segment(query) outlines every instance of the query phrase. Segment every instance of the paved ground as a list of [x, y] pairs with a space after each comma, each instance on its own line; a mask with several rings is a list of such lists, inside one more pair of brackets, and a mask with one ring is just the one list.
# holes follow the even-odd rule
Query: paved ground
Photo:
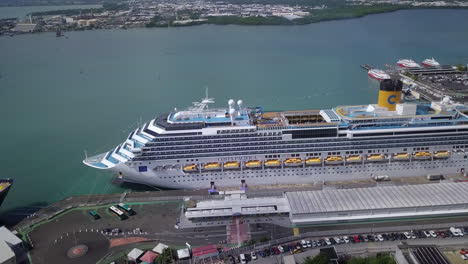
[[[226, 231], [225, 227], [186, 229], [175, 229], [174, 225], [180, 214], [180, 207], [181, 203], [178, 201], [159, 202], [140, 204], [130, 204], [137, 214], [125, 220], [121, 220], [107, 210], [109, 205], [105, 205], [85, 208], [73, 209], [40, 225], [33, 230], [29, 235], [34, 245], [34, 250], [30, 253], [34, 263], [95, 263], [93, 262], [79, 262], [62, 259], [57, 262], [47, 262], [47, 258], [53, 256], [55, 260], [59, 254], [64, 256], [73, 238], [73, 234], [77, 234], [78, 244], [81, 238], [92, 244], [90, 241], [95, 238], [97, 244], [92, 246], [99, 247], [103, 253], [101, 257], [107, 253], [109, 245], [108, 238], [129, 237], [144, 237], [154, 241], [151, 245], [154, 247], [158, 240], [171, 245], [179, 246], [183, 245], [187, 242], [193, 245], [203, 245], [213, 243], [217, 243], [226, 238]], [[96, 210], [101, 217], [99, 220], [95, 220], [87, 214], [90, 209]], [[105, 229], [120, 229], [121, 231], [117, 234], [113, 234], [102, 232]], [[134, 232], [135, 228], [140, 228], [142, 232]], [[103, 239], [106, 243], [100, 243]], [[90, 255], [94, 251], [89, 251]]]

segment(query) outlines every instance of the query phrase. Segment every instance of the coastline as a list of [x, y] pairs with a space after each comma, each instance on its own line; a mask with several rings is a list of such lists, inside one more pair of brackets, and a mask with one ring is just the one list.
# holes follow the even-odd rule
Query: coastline
[[[174, 19], [166, 21], [158, 21], [155, 16], [150, 22], [141, 24], [137, 26], [127, 27], [124, 25], [115, 28], [127, 29], [144, 27], [149, 28], [157, 27], [160, 28], [194, 26], [206, 24], [215, 25], [235, 25], [258, 26], [266, 25], [273, 26], [277, 25], [286, 26], [305, 25], [328, 21], [352, 19], [364, 17], [368, 15], [387, 13], [403, 10], [443, 9], [468, 9], [468, 7], [462, 6], [425, 6], [397, 5], [384, 4], [380, 5], [373, 5], [367, 6], [361, 5], [336, 7], [319, 10], [315, 10], [312, 15], [306, 16], [301, 18], [290, 20], [283, 17], [273, 16], [244, 17], [238, 16], [226, 16], [208, 17], [201, 19], [196, 18], [192, 20], [178, 21]], [[65, 10], [54, 10], [42, 12], [36, 12], [32, 14], [35, 16], [44, 16], [52, 14], [57, 14], [61, 12], [65, 14], [78, 12], [82, 9], [67, 9]], [[88, 27], [60, 28], [64, 32], [101, 29], [112, 29], [107, 27], [101, 27], [92, 26]], [[46, 30], [40, 30], [32, 33], [50, 32], [54, 32], [58, 29], [53, 28]], [[87, 10], [103, 10], [104, 8], [95, 8]], [[21, 33], [24, 34], [32, 34], [30, 33]]]

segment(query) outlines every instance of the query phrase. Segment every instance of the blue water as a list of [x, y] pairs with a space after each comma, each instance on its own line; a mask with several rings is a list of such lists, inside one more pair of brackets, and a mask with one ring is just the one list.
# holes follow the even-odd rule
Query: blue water
[[25, 206], [43, 206], [71, 195], [118, 192], [122, 189], [110, 184], [111, 174], [83, 166], [84, 150], [90, 155], [106, 152], [122, 142], [137, 126], [152, 118], [158, 113], [184, 108], [204, 96], [205, 87], [209, 87], [209, 96], [217, 98], [217, 105], [227, 106], [227, 99], [242, 99], [247, 106], [263, 106], [264, 110], [320, 109], [342, 105], [375, 103], [377, 99], [377, 82], [370, 80], [359, 65], [366, 63], [381, 67], [387, 64], [394, 64], [399, 58], [412, 58], [418, 62], [432, 56], [444, 64], [468, 63], [468, 10], [411, 10], [369, 16], [358, 19], [333, 21], [301, 26], [221, 26], [205, 25], [197, 27], [66, 32], [67, 38], [56, 38], [53, 33], [0, 37], [0, 112], [2, 116], [0, 154], [2, 169], [1, 177], [14, 177], [16, 182], [2, 208], [2, 212]]

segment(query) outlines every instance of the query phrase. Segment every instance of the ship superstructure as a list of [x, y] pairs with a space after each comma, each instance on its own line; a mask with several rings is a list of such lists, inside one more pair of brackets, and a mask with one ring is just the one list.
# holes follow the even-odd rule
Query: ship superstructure
[[237, 186], [243, 184], [293, 184], [340, 180], [365, 179], [380, 175], [392, 177], [403, 177], [420, 176], [429, 173], [451, 174], [463, 173], [468, 164], [467, 156], [464, 151], [468, 146], [468, 107], [452, 104], [449, 100], [425, 104], [400, 103], [402, 82], [390, 79], [381, 81], [378, 104], [355, 106], [341, 106], [329, 109], [274, 112], [263, 112], [260, 107], [252, 108], [244, 106], [243, 102], [230, 100], [226, 108], [208, 108], [215, 101], [207, 97], [188, 109], [159, 115], [142, 126], [131, 132], [124, 142], [108, 152], [85, 159], [84, 163], [95, 168], [113, 171], [126, 181], [170, 188], [208, 188], [213, 185], [222, 186]]

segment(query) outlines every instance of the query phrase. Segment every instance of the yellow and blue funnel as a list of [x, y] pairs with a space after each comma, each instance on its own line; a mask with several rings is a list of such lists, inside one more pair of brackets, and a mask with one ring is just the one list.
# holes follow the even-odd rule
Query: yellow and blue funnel
[[402, 95], [402, 91], [403, 83], [398, 79], [386, 79], [381, 81], [380, 86], [378, 101], [378, 106], [388, 108], [389, 111], [395, 111], [397, 102], [398, 103], [400, 103]]

